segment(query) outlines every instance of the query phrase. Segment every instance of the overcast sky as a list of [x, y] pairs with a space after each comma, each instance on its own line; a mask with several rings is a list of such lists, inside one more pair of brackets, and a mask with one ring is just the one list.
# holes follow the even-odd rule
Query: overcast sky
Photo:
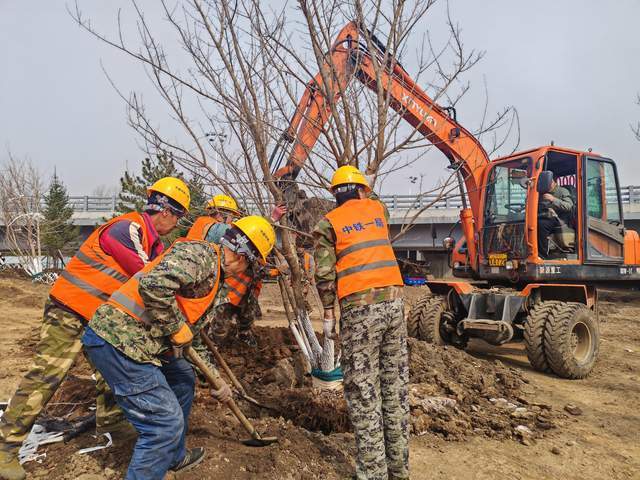
[[[458, 120], [470, 129], [477, 127], [484, 98], [483, 83], [486, 78], [491, 108], [513, 105], [518, 109], [521, 125], [521, 150], [553, 141], [558, 145], [579, 149], [588, 148], [618, 161], [622, 184], [640, 184], [640, 144], [634, 138], [629, 125], [640, 120], [640, 107], [634, 103], [640, 88], [640, 35], [638, 31], [640, 1], [552, 0], [527, 1], [491, 0], [480, 2], [472, 0], [450, 0], [451, 14], [460, 25], [466, 46], [486, 51], [485, 57], [467, 77], [474, 88], [458, 109]], [[126, 108], [102, 72], [101, 61], [123, 91], [152, 91], [144, 72], [138, 64], [92, 38], [73, 23], [65, 8], [65, 0], [0, 0], [0, 161], [5, 160], [7, 148], [20, 158], [30, 158], [49, 177], [55, 167], [72, 194], [87, 194], [100, 185], [115, 186], [126, 165], [133, 170], [142, 157], [135, 134], [126, 123]], [[84, 1], [93, 23], [113, 33], [116, 17], [117, 1], [95, 3]], [[447, 34], [442, 25], [444, 7], [443, 3], [422, 21], [433, 38]], [[431, 174], [446, 164], [443, 160], [437, 167], [425, 164], [416, 167], [417, 173]], [[158, 1], [140, 1], [145, 11], [158, 12]], [[158, 122], [172, 128], [168, 119], [158, 118]], [[153, 106], [154, 96], [150, 94], [144, 98]], [[410, 74], [412, 65], [404, 63]]]

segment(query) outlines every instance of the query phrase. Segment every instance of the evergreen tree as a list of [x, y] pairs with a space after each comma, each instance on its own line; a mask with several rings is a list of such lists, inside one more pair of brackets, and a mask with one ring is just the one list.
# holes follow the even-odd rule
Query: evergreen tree
[[44, 219], [42, 226], [41, 240], [47, 255], [53, 259], [54, 264], [54, 268], [59, 268], [60, 254], [71, 253], [77, 247], [75, 240], [79, 240], [79, 227], [74, 226], [71, 220], [73, 213], [73, 208], [69, 203], [69, 199], [66, 188], [55, 172], [53, 176], [48, 192], [44, 197], [45, 206], [43, 211]]
[[119, 213], [127, 213], [133, 211], [142, 211], [147, 199], [147, 188], [161, 178], [170, 176], [183, 179], [183, 175], [176, 168], [174, 161], [170, 156], [163, 154], [157, 154], [155, 159], [145, 158], [142, 162], [142, 170], [141, 175], [134, 175], [126, 171], [124, 176], [120, 178], [121, 191], [119, 195], [119, 200], [116, 208]]

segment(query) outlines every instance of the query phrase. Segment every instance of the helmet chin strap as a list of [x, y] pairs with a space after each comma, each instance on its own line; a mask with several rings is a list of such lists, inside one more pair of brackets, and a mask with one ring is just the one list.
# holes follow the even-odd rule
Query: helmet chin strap
[[220, 242], [224, 246], [233, 252], [240, 255], [246, 256], [249, 261], [254, 262], [258, 260], [258, 258], [249, 239], [241, 233], [237, 232], [233, 232], [233, 230], [230, 230], [225, 233]]

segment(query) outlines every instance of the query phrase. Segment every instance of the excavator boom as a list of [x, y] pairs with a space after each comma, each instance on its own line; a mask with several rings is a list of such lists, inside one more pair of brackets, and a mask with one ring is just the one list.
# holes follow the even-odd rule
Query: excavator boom
[[[320, 72], [309, 82], [287, 130], [283, 136], [284, 141], [292, 145], [285, 166], [274, 172], [277, 179], [295, 179], [333, 113], [332, 108], [354, 77], [374, 91], [383, 90], [389, 99], [389, 105], [424, 136], [450, 160], [451, 164], [461, 172], [465, 183], [473, 218], [479, 218], [481, 188], [484, 172], [490, 161], [487, 154], [478, 140], [441, 107], [421, 88], [415, 83], [401, 65], [391, 55], [385, 55], [384, 47], [375, 37], [371, 36], [375, 49], [375, 60], [362, 39], [363, 30], [354, 22], [350, 22], [342, 29], [331, 49], [330, 60], [324, 64]], [[384, 65], [377, 75], [376, 65]]]

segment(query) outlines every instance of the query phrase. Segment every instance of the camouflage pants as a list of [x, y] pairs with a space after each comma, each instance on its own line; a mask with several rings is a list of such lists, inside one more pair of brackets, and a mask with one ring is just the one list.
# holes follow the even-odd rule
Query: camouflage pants
[[[3, 441], [2, 449], [16, 452], [28, 435], [37, 418], [62, 382], [82, 348], [80, 338], [84, 329], [82, 324], [76, 316], [58, 307], [48, 299], [45, 307], [40, 337], [33, 362], [10, 401], [8, 406], [0, 420], [0, 437]], [[98, 397], [96, 414], [98, 429], [114, 424], [124, 419], [122, 413], [115, 403], [115, 399], [102, 377], [96, 371]]]
[[219, 342], [223, 341], [229, 334], [232, 330], [232, 326], [235, 321], [238, 332], [251, 330], [256, 318], [262, 316], [258, 301], [252, 294], [248, 298], [244, 299], [240, 307], [235, 306], [229, 303], [219, 305], [216, 309], [216, 314], [210, 326], [209, 334]]
[[357, 450], [356, 469], [356, 479], [364, 480], [408, 479], [408, 428], [409, 424], [407, 336], [403, 299], [396, 299], [363, 306], [356, 306], [345, 309], [341, 317], [342, 363], [344, 375], [344, 393], [354, 430]]

